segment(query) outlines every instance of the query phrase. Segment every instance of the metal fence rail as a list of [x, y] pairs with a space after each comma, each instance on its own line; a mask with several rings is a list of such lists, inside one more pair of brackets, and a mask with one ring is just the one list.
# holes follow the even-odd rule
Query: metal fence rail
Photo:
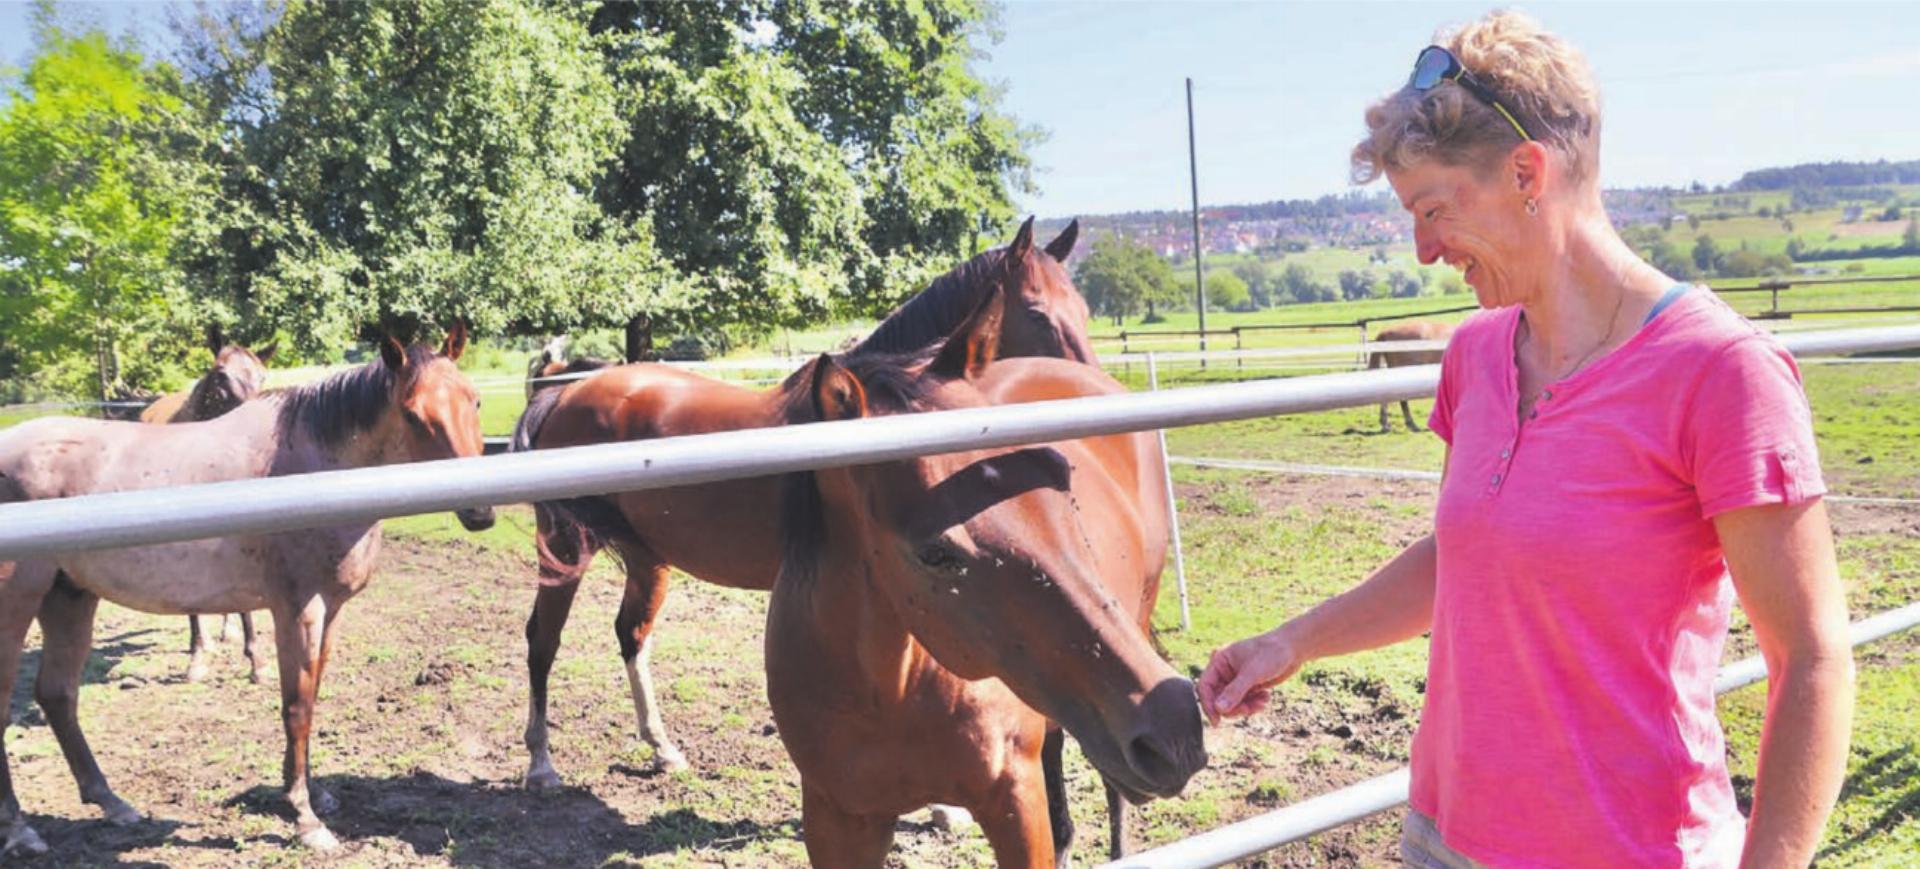
[[[1204, 869], [1263, 853], [1291, 842], [1387, 811], [1408, 801], [1410, 770], [1403, 768], [1344, 788], [1104, 865], [1104, 869]], [[1849, 630], [1850, 644], [1857, 646], [1920, 625], [1920, 601], [1852, 623]], [[1723, 667], [1715, 682], [1715, 694], [1723, 694], [1767, 677], [1764, 661], [1758, 655]]]
[[[350, 470], [134, 491], [0, 505], [0, 561], [41, 554], [343, 524], [468, 507], [683, 485], [961, 451], [1365, 405], [1430, 395], [1436, 383], [1438, 366], [1422, 366], [937, 412]], [[1881, 351], [1920, 346], [1920, 325], [1783, 335], [1781, 342], [1797, 355]]]

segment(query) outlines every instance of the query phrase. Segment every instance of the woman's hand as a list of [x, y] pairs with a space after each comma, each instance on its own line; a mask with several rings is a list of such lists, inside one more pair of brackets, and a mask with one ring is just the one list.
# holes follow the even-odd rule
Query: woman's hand
[[1215, 651], [1197, 685], [1203, 710], [1212, 724], [1218, 725], [1222, 717], [1244, 717], [1268, 707], [1273, 688], [1294, 675], [1305, 661], [1288, 639], [1284, 627], [1251, 637]]

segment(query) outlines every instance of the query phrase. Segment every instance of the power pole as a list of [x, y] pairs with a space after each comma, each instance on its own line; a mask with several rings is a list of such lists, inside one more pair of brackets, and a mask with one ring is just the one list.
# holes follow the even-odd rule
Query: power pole
[[[1199, 344], [1202, 355], [1207, 351], [1206, 316], [1206, 304], [1203, 285], [1202, 243], [1197, 188], [1197, 158], [1195, 146], [1192, 81], [1190, 77], [1185, 80], [1186, 84], [1187, 109], [1189, 133], [1190, 173], [1192, 196], [1192, 239], [1195, 270], [1195, 285], [1196, 307], [1198, 313]], [[1201, 361], [1201, 368], [1205, 367], [1204, 356]]]

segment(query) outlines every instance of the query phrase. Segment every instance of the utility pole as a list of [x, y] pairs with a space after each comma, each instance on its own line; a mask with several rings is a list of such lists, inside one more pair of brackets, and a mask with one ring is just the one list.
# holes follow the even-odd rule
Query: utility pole
[[[1192, 196], [1192, 240], [1195, 271], [1195, 286], [1196, 308], [1198, 312], [1199, 346], [1202, 354], [1207, 352], [1206, 307], [1203, 284], [1202, 244], [1197, 187], [1197, 158], [1195, 147], [1192, 81], [1190, 77], [1185, 80], [1186, 84], [1187, 109], [1189, 133], [1190, 173]], [[1205, 359], [1203, 355], [1200, 367], [1205, 368]]]

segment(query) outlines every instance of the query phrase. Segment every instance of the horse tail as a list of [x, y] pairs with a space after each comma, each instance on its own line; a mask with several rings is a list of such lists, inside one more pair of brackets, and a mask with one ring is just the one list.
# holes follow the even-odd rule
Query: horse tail
[[[592, 556], [609, 545], [633, 541], [634, 537], [623, 514], [605, 497], [586, 496], [533, 503], [537, 526], [535, 537], [541, 585], [565, 585], [577, 583], [584, 574]], [[539, 434], [560, 402], [566, 390], [544, 389], [536, 393], [516, 424], [508, 446], [509, 453], [535, 450]]]

